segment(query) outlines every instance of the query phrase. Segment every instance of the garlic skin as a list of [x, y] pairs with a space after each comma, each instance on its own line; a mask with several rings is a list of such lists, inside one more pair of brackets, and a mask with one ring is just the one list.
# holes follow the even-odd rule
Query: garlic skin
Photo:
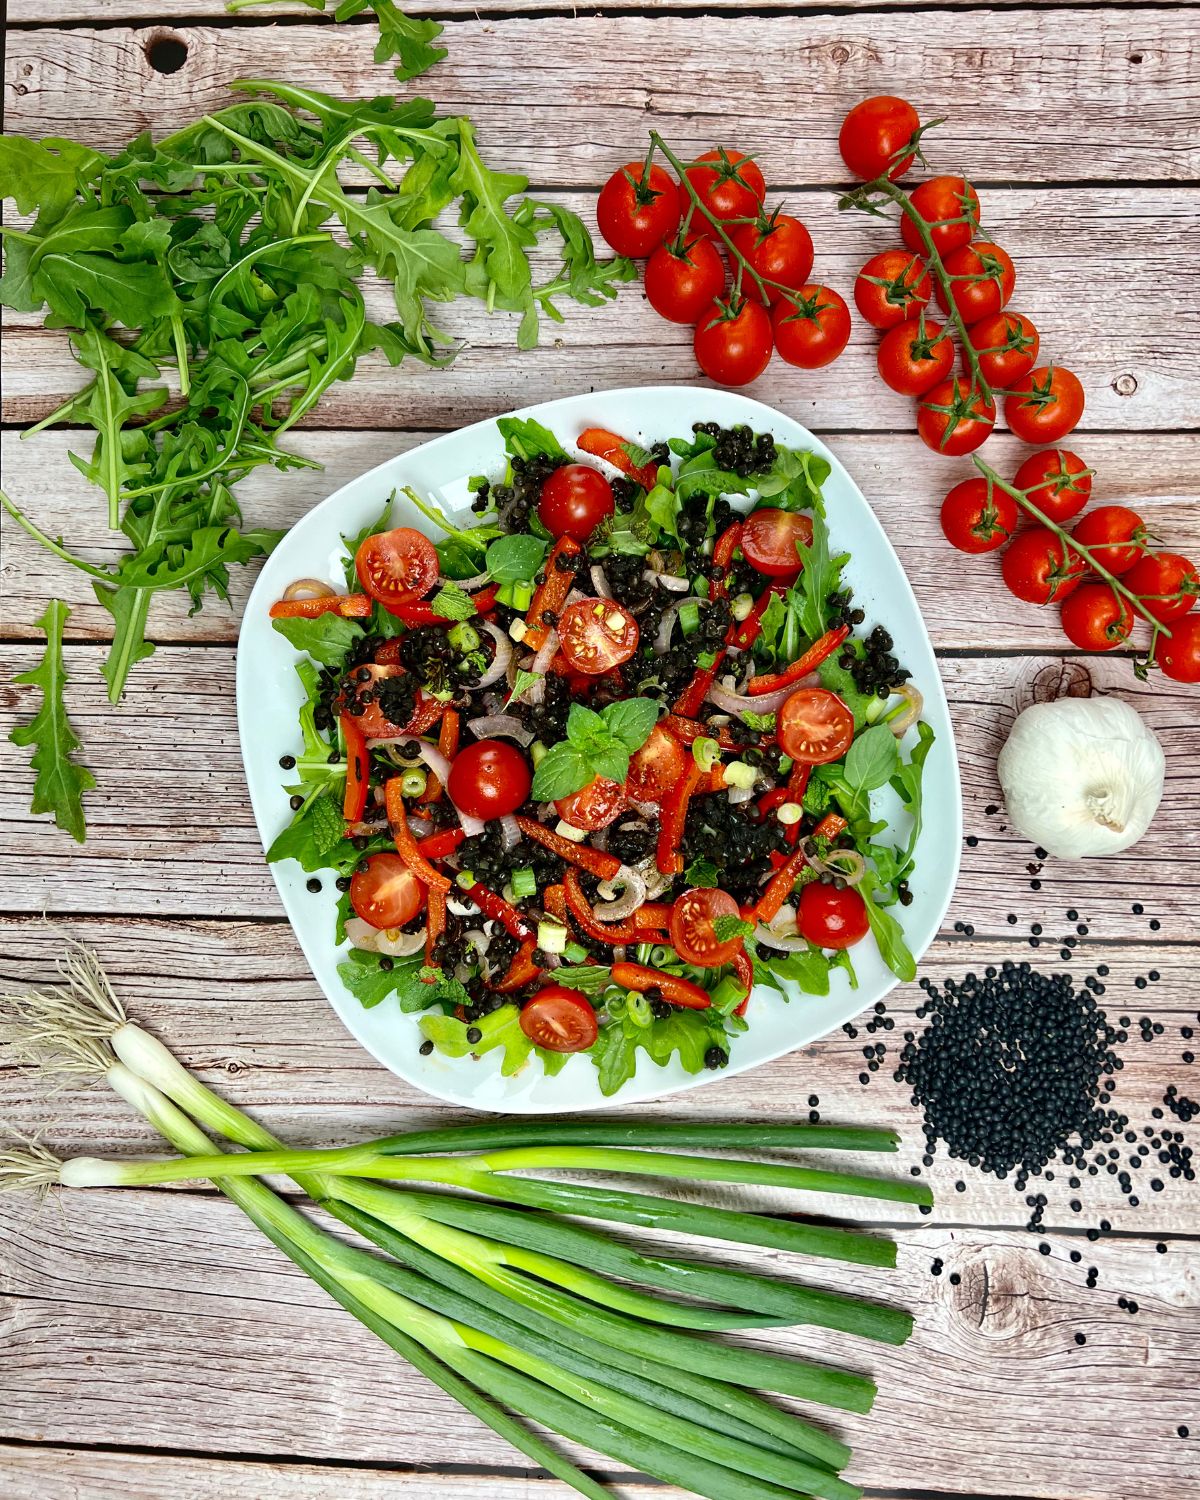
[[1058, 858], [1075, 859], [1118, 854], [1138, 841], [1146, 831], [1161, 801], [1166, 760], [1160, 742], [1132, 707], [1116, 698], [1095, 697], [1086, 699], [1068, 698], [1032, 705], [1017, 716], [998, 760], [999, 777], [1011, 820], [1020, 833]]

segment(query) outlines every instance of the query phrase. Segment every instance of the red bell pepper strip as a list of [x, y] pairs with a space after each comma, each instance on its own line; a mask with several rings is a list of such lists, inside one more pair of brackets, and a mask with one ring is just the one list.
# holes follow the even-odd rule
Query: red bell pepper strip
[[743, 742], [735, 738], [727, 726], [714, 726], [672, 713], [662, 721], [663, 727], [684, 745], [691, 746], [698, 737], [714, 738], [722, 749], [738, 749], [745, 748]]
[[402, 637], [393, 637], [383, 642], [374, 653], [375, 664], [391, 666], [402, 665], [401, 654]]
[[464, 830], [459, 826], [438, 831], [418, 841], [417, 848], [424, 857], [430, 860], [444, 858], [454, 851], [464, 840], [466, 836]]
[[269, 608], [269, 618], [316, 618], [327, 612], [335, 613], [348, 618], [368, 618], [372, 612], [372, 600], [365, 594], [331, 594], [308, 598], [278, 601]]
[[550, 627], [542, 623], [543, 612], [560, 612], [574, 583], [575, 573], [558, 567], [559, 559], [578, 555], [582, 548], [570, 536], [562, 536], [555, 544], [546, 561], [543, 582], [537, 587], [526, 618], [526, 633], [522, 644], [537, 652], [548, 638]]
[[609, 430], [598, 428], [588, 428], [577, 439], [577, 446], [584, 452], [604, 459], [646, 489], [652, 488], [657, 480], [657, 465], [636, 466], [625, 449], [623, 439]]
[[568, 912], [565, 889], [562, 885], [557, 883], [546, 888], [543, 893], [543, 903], [546, 911], [566, 926]]
[[769, 790], [760, 797], [756, 803], [761, 818], [766, 819], [780, 807], [792, 799], [787, 786], [779, 786]]
[[735, 1009], [733, 1015], [743, 1016], [747, 1008], [754, 983], [754, 970], [753, 961], [742, 947], [733, 958], [733, 965], [735, 978], [746, 987], [746, 996]]
[[480, 910], [486, 917], [501, 924], [510, 935], [522, 942], [536, 935], [536, 926], [530, 919], [514, 907], [500, 895], [479, 883], [475, 883], [463, 892]]
[[568, 867], [564, 872], [563, 883], [566, 904], [571, 916], [587, 936], [611, 945], [624, 944], [638, 940], [639, 931], [632, 917], [622, 922], [607, 923], [599, 921], [595, 916], [592, 906], [584, 892], [575, 868]]
[[715, 661], [710, 667], [698, 668], [687, 687], [673, 705], [672, 714], [693, 719], [698, 712], [715, 680], [725, 658], [724, 650], [717, 653]]
[[[455, 709], [447, 709], [442, 717], [439, 729], [439, 749], [450, 761], [457, 753], [460, 735], [460, 716]], [[440, 779], [430, 771], [425, 790], [417, 799], [418, 803], [425, 804], [437, 803], [441, 798], [443, 789]]]
[[637, 932], [664, 932], [668, 930], [673, 904], [668, 902], [646, 902], [633, 913], [633, 922]]
[[384, 606], [388, 613], [402, 621], [411, 628], [437, 624], [446, 625], [451, 622], [446, 617], [438, 614], [429, 601], [411, 600]]
[[397, 850], [408, 869], [431, 891], [436, 890], [444, 893], [450, 886], [449, 879], [433, 867], [419, 849], [408, 822], [407, 810], [401, 790], [402, 777], [392, 777], [387, 782], [385, 788], [386, 811]]
[[537, 979], [544, 970], [533, 961], [532, 956], [536, 948], [536, 938], [530, 937], [524, 940], [504, 976], [494, 987], [500, 993], [511, 993], [522, 988]]
[[813, 671], [839, 647], [849, 634], [849, 626], [842, 625], [828, 631], [816, 641], [795, 661], [782, 671], [753, 677], [747, 685], [748, 695], [757, 696], [773, 692], [796, 683]]
[[574, 842], [528, 817], [516, 816], [516, 823], [522, 833], [571, 864], [576, 865], [603, 880], [611, 880], [621, 868], [621, 862], [616, 856], [593, 848], [586, 844]]
[[350, 715], [340, 715], [340, 722], [346, 748], [347, 770], [343, 807], [343, 816], [349, 822], [356, 822], [361, 819], [365, 810], [369, 787], [369, 755], [364, 734], [355, 718]]
[[623, 962], [612, 965], [612, 980], [616, 985], [642, 993], [652, 989], [659, 989], [666, 1000], [679, 1007], [691, 1009], [711, 1008], [711, 998], [701, 987], [681, 977], [663, 973], [636, 963]]
[[[714, 544], [713, 557], [713, 567], [719, 566], [727, 574], [733, 560], [733, 556], [741, 541], [744, 524], [740, 521], [735, 521], [721, 533]], [[724, 575], [721, 579], [710, 582], [709, 598], [724, 598], [728, 591], [728, 585]]]
[[797, 879], [806, 862], [803, 851], [798, 849], [774, 873], [755, 904], [754, 920], [768, 924], [776, 916], [791, 893]]
[[776, 594], [785, 595], [788, 589], [788, 583], [777, 582], [770, 585], [758, 599], [746, 619], [734, 625], [727, 637], [727, 644], [735, 646], [742, 650], [748, 650], [758, 638], [762, 628], [762, 620], [772, 596]]
[[813, 830], [813, 838], [819, 838], [834, 839], [847, 830], [849, 826], [847, 820], [837, 813], [827, 813]]
[[684, 773], [668, 791], [661, 805], [662, 818], [657, 843], [656, 861], [658, 870], [665, 875], [677, 875], [683, 870], [683, 858], [680, 852], [689, 804], [702, 774], [693, 757], [687, 764]]
[[[430, 887], [428, 899], [425, 956], [425, 965], [430, 968], [435, 968], [435, 953], [436, 945], [446, 926], [447, 905], [445, 890]], [[436, 982], [437, 975], [422, 976], [422, 982], [431, 983]]]
[[477, 615], [482, 616], [489, 614], [494, 610], [500, 585], [493, 583], [480, 590], [472, 596]]

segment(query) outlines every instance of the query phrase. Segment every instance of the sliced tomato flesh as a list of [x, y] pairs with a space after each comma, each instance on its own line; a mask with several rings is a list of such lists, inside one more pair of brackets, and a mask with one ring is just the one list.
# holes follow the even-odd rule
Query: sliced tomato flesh
[[439, 578], [439, 563], [435, 547], [423, 534], [410, 527], [401, 527], [367, 537], [359, 547], [355, 560], [356, 572], [366, 593], [387, 608], [410, 603], [427, 594]]
[[830, 763], [839, 759], [850, 747], [854, 733], [854, 721], [852, 712], [837, 695], [823, 688], [800, 688], [787, 698], [778, 713], [776, 736], [782, 749], [796, 762], [809, 765]]
[[562, 985], [548, 985], [536, 992], [520, 1012], [520, 1026], [525, 1035], [537, 1045], [551, 1051], [569, 1053], [587, 1050], [598, 1039], [598, 1024], [594, 1008], [579, 991]]
[[363, 921], [380, 930], [403, 927], [420, 912], [425, 903], [425, 888], [399, 854], [379, 853], [369, 857], [363, 867], [351, 878], [350, 901], [355, 912]]
[[593, 598], [578, 601], [563, 610], [558, 625], [561, 650], [569, 665], [576, 671], [592, 676], [603, 674], [627, 662], [637, 651], [640, 633], [637, 621], [630, 611], [613, 600]]
[[717, 936], [716, 923], [721, 917], [740, 920], [740, 909], [735, 899], [726, 892], [717, 889], [693, 888], [679, 895], [672, 909], [669, 927], [672, 945], [685, 962], [701, 967], [720, 967], [731, 962], [742, 946], [742, 937], [738, 935], [722, 940]]

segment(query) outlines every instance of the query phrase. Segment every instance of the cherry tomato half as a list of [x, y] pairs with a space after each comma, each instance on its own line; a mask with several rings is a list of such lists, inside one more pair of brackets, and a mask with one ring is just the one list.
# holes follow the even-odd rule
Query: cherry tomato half
[[555, 801], [555, 806], [560, 818], [577, 828], [593, 832], [609, 826], [629, 805], [621, 784], [606, 777], [598, 776], [588, 786]]
[[720, 384], [735, 386], [748, 384], [762, 374], [770, 360], [772, 349], [772, 321], [763, 306], [746, 297], [738, 310], [715, 301], [701, 315], [696, 326], [693, 342], [696, 359], [703, 373]]
[[[1003, 248], [991, 242], [976, 241], [953, 252], [945, 258], [944, 267], [953, 278], [950, 296], [967, 326], [998, 313], [1011, 298], [1015, 284], [1015, 269], [1011, 258]], [[938, 301], [944, 311], [949, 311], [949, 302], [939, 282], [937, 289]]]
[[1014, 436], [1031, 444], [1057, 443], [1076, 427], [1083, 413], [1085, 402], [1083, 387], [1077, 377], [1065, 367], [1053, 365], [1034, 370], [1011, 386], [1005, 401], [1005, 418]]
[[518, 748], [507, 740], [485, 739], [463, 747], [452, 761], [447, 789], [450, 799], [459, 810], [467, 815], [487, 820], [505, 816], [518, 810], [528, 798], [532, 779], [528, 763]]
[[694, 888], [684, 892], [673, 904], [669, 921], [669, 931], [672, 945], [684, 962], [702, 967], [718, 967], [731, 962], [743, 945], [740, 937], [718, 941], [714, 924], [718, 917], [740, 918], [739, 906], [734, 897], [719, 889]]
[[[737, 150], [718, 148], [704, 153], [685, 169], [685, 174], [706, 208], [719, 220], [753, 217], [757, 214], [766, 194], [765, 178], [754, 160]], [[705, 215], [696, 212], [691, 225], [697, 233], [712, 235], [716, 232]]]
[[798, 905], [797, 928], [801, 936], [820, 948], [838, 950], [851, 947], [865, 937], [869, 929], [866, 906], [863, 899], [852, 886], [839, 891], [835, 886], [815, 881], [803, 887]]
[[724, 291], [726, 275], [725, 261], [711, 239], [699, 235], [683, 248], [671, 243], [658, 246], [650, 257], [644, 275], [644, 287], [648, 302], [663, 318], [676, 323], [694, 325], [705, 310]]
[[899, 248], [878, 253], [867, 261], [857, 275], [854, 285], [854, 299], [861, 316], [874, 327], [881, 330], [894, 327], [914, 317], [929, 301], [932, 294], [931, 281], [926, 264], [919, 256]]
[[411, 528], [401, 527], [368, 537], [359, 547], [355, 560], [356, 572], [365, 591], [386, 608], [412, 602], [426, 594], [438, 580], [439, 562], [433, 544], [421, 533]]
[[954, 362], [954, 346], [949, 336], [944, 333], [943, 326], [932, 319], [914, 318], [897, 325], [884, 334], [877, 351], [877, 364], [881, 377], [890, 388], [901, 394], [915, 397], [923, 394], [948, 376]]
[[[990, 387], [996, 390], [1005, 390], [1026, 376], [1036, 364], [1040, 346], [1040, 336], [1032, 321], [1021, 313], [1006, 311], [984, 318], [971, 327], [971, 343], [976, 352], [981, 374]], [[963, 359], [964, 373], [970, 374], [969, 365], [964, 350]]]
[[[939, 253], [943, 258], [957, 248], [969, 244], [978, 232], [979, 200], [977, 193], [961, 176], [938, 176], [919, 184], [910, 195], [911, 204], [931, 226], [931, 236]], [[901, 220], [901, 236], [904, 244], [918, 253], [924, 249], [920, 236], [908, 215], [904, 214]]]
[[792, 297], [781, 297], [772, 311], [772, 327], [775, 343], [781, 358], [791, 365], [805, 369], [821, 368], [833, 362], [845, 349], [850, 337], [851, 321], [846, 303], [838, 293], [825, 286], [809, 283]]
[[1042, 605], [1052, 602], [1061, 602], [1078, 587], [1087, 569], [1081, 558], [1068, 550], [1057, 534], [1044, 527], [1032, 527], [1020, 532], [1008, 546], [1002, 560], [1001, 570], [1005, 584], [1016, 597], [1031, 603]]
[[1018, 528], [1018, 514], [1016, 502], [1004, 492], [989, 485], [986, 479], [979, 477], [960, 482], [949, 491], [942, 504], [940, 517], [943, 533], [952, 546], [965, 553], [980, 554], [996, 550], [1004, 545]]
[[573, 670], [590, 675], [600, 675], [628, 661], [637, 650], [640, 632], [637, 621], [631, 612], [614, 600], [589, 598], [567, 606], [562, 612], [557, 629], [562, 653]]
[[906, 150], [919, 127], [919, 117], [911, 104], [899, 97], [883, 95], [865, 99], [848, 111], [839, 133], [839, 150], [846, 165], [855, 176], [870, 182], [886, 173], [891, 180], [900, 179], [913, 163], [914, 155]]
[[[811, 236], [803, 223], [795, 217], [776, 210], [771, 216], [736, 228], [732, 237], [735, 245], [754, 270], [766, 282], [780, 285], [766, 287], [766, 301], [772, 305], [782, 296], [781, 286], [798, 291], [807, 281], [813, 265], [814, 251]], [[752, 277], [746, 276], [743, 281], [743, 291], [761, 302], [762, 296]]]
[[1049, 519], [1061, 524], [1071, 519], [1083, 509], [1091, 495], [1092, 477], [1086, 465], [1074, 453], [1060, 449], [1048, 449], [1031, 455], [1022, 463], [1013, 480], [1014, 487], [1027, 491], [1029, 500]]
[[399, 854], [379, 853], [368, 857], [364, 866], [352, 876], [349, 893], [351, 904], [357, 916], [379, 930], [406, 926], [425, 905], [426, 889], [408, 867]]
[[1187, 614], [1195, 606], [1200, 587], [1196, 566], [1183, 555], [1166, 552], [1147, 552], [1124, 577], [1124, 582], [1131, 591], [1139, 596], [1146, 609], [1160, 622], [1168, 623]]
[[597, 1041], [598, 1025], [594, 1008], [579, 991], [562, 985], [552, 984], [540, 988], [521, 1009], [519, 1023], [524, 1034], [537, 1045], [551, 1051], [569, 1053], [587, 1050]]
[[685, 772], [688, 753], [675, 737], [661, 726], [656, 725], [644, 745], [631, 756], [630, 768], [625, 785], [626, 795], [635, 802], [648, 803], [659, 803], [670, 789], [678, 782]]
[[801, 561], [797, 551], [798, 544], [809, 546], [813, 539], [813, 522], [809, 515], [769, 507], [756, 510], [744, 523], [740, 543], [744, 557], [759, 572], [770, 577], [793, 577], [801, 570]]
[[1135, 512], [1123, 506], [1102, 506], [1084, 514], [1074, 528], [1073, 538], [1088, 549], [1095, 565], [1119, 576], [1129, 571], [1144, 555], [1146, 532], [1143, 521]]
[[680, 192], [677, 184], [661, 166], [651, 165], [648, 181], [644, 174], [644, 163], [636, 162], [627, 164], [613, 173], [602, 189], [597, 201], [597, 223], [603, 238], [618, 255], [639, 258], [647, 256], [674, 231], [681, 218]]
[[538, 507], [539, 519], [555, 539], [568, 536], [577, 541], [586, 541], [595, 528], [614, 513], [615, 505], [611, 483], [596, 469], [586, 464], [567, 464], [553, 471], [543, 485]]
[[1171, 636], [1160, 635], [1155, 648], [1154, 657], [1156, 663], [1169, 679], [1184, 683], [1200, 683], [1200, 616], [1191, 615], [1171, 623]]
[[946, 456], [961, 456], [981, 446], [992, 433], [996, 414], [994, 403], [978, 391], [972, 393], [969, 382], [960, 376], [942, 382], [930, 390], [918, 404], [917, 425], [918, 434], [928, 447]]
[[854, 722], [852, 713], [842, 700], [830, 691], [820, 688], [801, 688], [787, 697], [778, 714], [776, 738], [784, 752], [799, 764], [825, 764], [839, 759], [849, 748], [854, 735]]
[[1085, 583], [1071, 594], [1062, 605], [1061, 619], [1063, 630], [1072, 643], [1084, 650], [1100, 652], [1116, 649], [1127, 641], [1134, 624], [1134, 615], [1131, 607], [1125, 599], [1117, 596], [1107, 583]]

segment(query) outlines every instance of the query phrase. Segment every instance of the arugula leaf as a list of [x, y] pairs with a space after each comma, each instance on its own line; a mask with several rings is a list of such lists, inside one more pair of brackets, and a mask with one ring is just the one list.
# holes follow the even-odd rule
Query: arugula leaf
[[474, 617], [477, 613], [474, 602], [470, 596], [454, 582], [446, 580], [431, 599], [431, 607], [442, 618], [453, 621], [462, 621]]
[[100, 581], [94, 581], [93, 588], [97, 600], [113, 617], [114, 633], [101, 670], [108, 686], [109, 701], [114, 704], [120, 701], [130, 671], [134, 665], [154, 654], [155, 645], [145, 640], [144, 636], [152, 593], [143, 589], [120, 587], [115, 589]]
[[659, 530], [678, 540], [678, 523], [679, 501], [675, 491], [670, 484], [659, 482], [649, 491], [640, 502], [640, 509]]
[[80, 744], [67, 717], [64, 695], [67, 676], [63, 654], [63, 629], [71, 611], [65, 603], [53, 598], [37, 623], [46, 635], [46, 648], [40, 664], [14, 677], [17, 684], [41, 689], [42, 705], [29, 723], [12, 728], [8, 739], [18, 747], [34, 746], [30, 763], [35, 775], [31, 806], [32, 814], [52, 813], [56, 824], [81, 844], [87, 837], [82, 795], [98, 785], [89, 768], [71, 759]]
[[627, 1016], [601, 1026], [599, 1036], [589, 1054], [597, 1069], [600, 1088], [605, 1097], [611, 1097], [636, 1073], [638, 1049], [643, 1049], [656, 1064], [667, 1065], [675, 1055], [689, 1074], [699, 1073], [705, 1066], [704, 1059], [709, 1048], [716, 1045], [728, 1050], [729, 1043], [726, 1023], [711, 1011], [677, 1010], [669, 1017], [655, 1020], [643, 1028]]
[[548, 229], [556, 230], [560, 240], [561, 269], [559, 275], [543, 286], [534, 288], [533, 295], [541, 311], [558, 323], [565, 321], [553, 298], [566, 295], [582, 305], [599, 306], [617, 296], [619, 284], [637, 279], [637, 267], [633, 261], [622, 257], [598, 260], [591, 236], [579, 216], [562, 205], [526, 199], [518, 213], [517, 218], [527, 217], [538, 232]]
[[911, 982], [916, 976], [916, 963], [908, 947], [900, 924], [892, 913], [879, 903], [878, 896], [885, 892], [869, 865], [867, 875], [856, 887], [864, 901], [869, 925], [885, 963], [902, 981]]
[[805, 950], [783, 953], [760, 942], [753, 944], [747, 940], [747, 950], [752, 952], [756, 980], [767, 983], [789, 999], [788, 992], [779, 981], [788, 980], [796, 984], [803, 993], [818, 996], [828, 995], [830, 987], [830, 961], [820, 949], [811, 944]]
[[[412, 18], [397, 9], [393, 0], [343, 0], [334, 13], [337, 21], [350, 19], [370, 8], [378, 19], [380, 35], [374, 54], [375, 63], [383, 63], [398, 57], [395, 77], [403, 83], [426, 72], [447, 55], [447, 49], [431, 45], [443, 33], [444, 27], [433, 20]], [[324, 9], [324, 0], [320, 0], [320, 7]]]
[[[529, 181], [521, 175], [495, 172], [485, 166], [475, 146], [473, 125], [463, 117], [458, 120], [459, 164], [451, 183], [461, 199], [460, 225], [477, 245], [473, 268], [482, 275], [482, 288], [475, 288], [468, 279], [467, 288], [489, 302], [499, 297], [505, 306], [522, 311], [533, 312], [532, 279], [528, 250], [537, 245], [537, 235], [530, 225], [507, 213], [504, 206], [508, 199], [524, 191]], [[518, 346], [527, 347], [528, 329], [523, 327]], [[534, 312], [533, 335], [536, 342], [536, 316]]]
[[481, 1033], [479, 1041], [469, 1042], [467, 1038], [468, 1024], [449, 1015], [427, 1016], [420, 1021], [421, 1032], [444, 1055], [458, 1058], [469, 1054], [482, 1055], [499, 1048], [504, 1052], [501, 1068], [502, 1077], [513, 1076], [526, 1064], [533, 1050], [533, 1044], [519, 1025], [520, 1009], [514, 1005], [506, 1005], [470, 1024]]
[[[338, 966], [338, 975], [365, 1008], [373, 1008], [395, 994], [402, 1012], [413, 1013], [440, 1004], [456, 1005], [470, 1003], [464, 986], [441, 970], [426, 970], [422, 956], [418, 954], [406, 959], [395, 959], [391, 969], [383, 969], [379, 955], [358, 949], [353, 949]], [[431, 984], [420, 976], [429, 974], [437, 976]]]
[[526, 460], [538, 456], [548, 456], [562, 463], [569, 463], [569, 457], [553, 432], [532, 418], [505, 417], [497, 420], [497, 427], [504, 441], [506, 452], [511, 456]]
[[922, 825], [922, 788], [925, 763], [936, 738], [931, 726], [922, 720], [917, 725], [918, 742], [913, 748], [907, 762], [902, 759], [896, 773], [891, 780], [891, 785], [904, 802], [911, 819], [911, 825], [907, 844], [893, 880], [884, 882], [893, 885], [910, 874], [915, 864], [914, 854]]
[[830, 555], [828, 529], [821, 516], [813, 515], [813, 540], [808, 546], [798, 542], [797, 547], [803, 570], [795, 587], [802, 602], [799, 612], [799, 626], [805, 638], [816, 641], [828, 628], [828, 596], [838, 591], [842, 570], [850, 554]]
[[105, 160], [98, 152], [63, 138], [49, 137], [37, 141], [18, 135], [0, 135], [0, 198], [13, 199], [20, 214], [29, 215], [37, 209], [48, 224], [57, 220], [72, 202], [83, 185], [91, 180]]
[[807, 450], [797, 450], [777, 446], [775, 462], [770, 471], [758, 480], [756, 487], [761, 498], [768, 501], [775, 508], [792, 511], [813, 510], [819, 517], [824, 515], [822, 487], [832, 471], [830, 462]]
[[323, 666], [333, 668], [340, 667], [351, 649], [365, 634], [363, 626], [355, 620], [342, 617], [332, 611], [311, 619], [302, 617], [272, 619], [272, 627], [298, 650], [306, 653]]
[[486, 555], [486, 568], [495, 582], [501, 585], [522, 582], [532, 582], [544, 562], [549, 544], [542, 539], [522, 533], [503, 535], [489, 545]]
[[[840, 666], [838, 659], [839, 653], [835, 653], [818, 666], [818, 676], [822, 685], [839, 696], [853, 714], [856, 734], [865, 727], [867, 710], [879, 700], [873, 695], [861, 693], [849, 670]], [[860, 650], [862, 645], [852, 637], [846, 641], [843, 649]]]

